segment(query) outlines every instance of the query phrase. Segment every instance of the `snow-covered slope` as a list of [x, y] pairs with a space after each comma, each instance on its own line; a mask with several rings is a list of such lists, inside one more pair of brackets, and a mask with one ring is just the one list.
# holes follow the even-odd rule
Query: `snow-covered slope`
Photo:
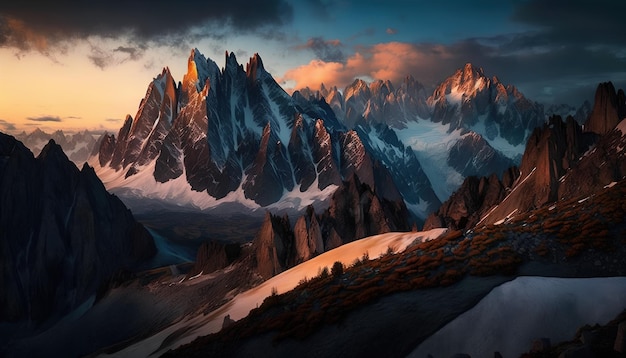
[[605, 324], [626, 308], [626, 277], [572, 279], [536, 277], [520, 277], [494, 289], [472, 309], [459, 316], [425, 341], [408, 356], [411, 357], [426, 357], [429, 353], [436, 357], [450, 357], [458, 353], [465, 353], [475, 357], [489, 357], [498, 351], [505, 357], [517, 357], [531, 349], [534, 340], [545, 337], [549, 338], [553, 343], [573, 338], [578, 328], [586, 324]]
[[[370, 258], [375, 258], [387, 252], [388, 248], [392, 248], [396, 252], [403, 251], [408, 245], [416, 241], [426, 241], [436, 239], [444, 233], [446, 229], [436, 229], [425, 232], [399, 233], [387, 233], [366, 238], [349, 243], [320, 255], [276, 276], [260, 285], [236, 296], [228, 303], [213, 312], [185, 318], [176, 324], [148, 338], [112, 355], [116, 357], [158, 356], [168, 350], [189, 342], [202, 335], [206, 335], [220, 330], [225, 316], [229, 315], [231, 319], [238, 320], [244, 317], [254, 308], [259, 306], [274, 290], [280, 293], [293, 289], [302, 279], [316, 277], [323, 267], [331, 267], [335, 261], [339, 261], [348, 266], [367, 252]], [[196, 280], [203, 280], [200, 275]], [[193, 284], [193, 281], [183, 284]]]

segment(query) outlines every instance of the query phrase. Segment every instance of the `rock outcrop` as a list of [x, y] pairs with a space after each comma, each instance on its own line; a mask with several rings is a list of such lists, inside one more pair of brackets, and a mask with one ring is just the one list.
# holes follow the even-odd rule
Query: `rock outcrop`
[[391, 231], [409, 231], [411, 227], [408, 221], [409, 215], [408, 210], [401, 199], [394, 201], [380, 196], [366, 184], [360, 182], [357, 175], [353, 175], [351, 180], [342, 183], [341, 187], [332, 195], [329, 206], [322, 214], [316, 215], [314, 208], [309, 206], [304, 215], [297, 219], [292, 230], [288, 216], [277, 216], [267, 212], [264, 221], [253, 242], [257, 268], [260, 275], [266, 279], [326, 251], [361, 238]]
[[469, 229], [479, 223], [484, 215], [493, 207], [499, 203], [510, 193], [512, 185], [520, 174], [516, 167], [512, 167], [504, 173], [501, 180], [494, 174], [488, 177], [479, 177], [472, 176], [465, 179], [460, 189], [455, 192], [439, 209], [428, 217], [424, 225], [424, 230], [428, 230], [440, 227], [448, 227], [454, 229]]
[[196, 255], [196, 259], [194, 265], [187, 275], [189, 277], [202, 273], [203, 274], [207, 274], [224, 268], [231, 264], [240, 257], [241, 251], [241, 246], [236, 243], [223, 243], [215, 241], [208, 241], [201, 244]]
[[57, 318], [74, 308], [96, 293], [98, 287], [120, 270], [132, 270], [157, 253], [151, 236], [143, 226], [136, 222], [130, 212], [119, 199], [107, 192], [92, 168], [85, 164], [81, 171], [69, 160], [60, 147], [52, 140], [46, 145], [37, 158], [19, 142], [10, 136], [0, 133], [0, 236], [0, 321], [12, 321], [27, 320], [37, 322]]
[[292, 265], [294, 257], [294, 236], [290, 226], [289, 218], [286, 216], [280, 217], [267, 212], [263, 224], [253, 240], [253, 245], [255, 249], [255, 253], [257, 269], [260, 275], [266, 279], [270, 278], [280, 273]]
[[585, 131], [595, 133], [599, 135], [604, 135], [613, 129], [620, 121], [626, 117], [626, 101], [624, 93], [621, 88], [617, 94], [612, 82], [606, 82], [598, 85], [595, 95], [593, 108], [589, 117], [584, 126]]
[[306, 261], [319, 254], [324, 252], [324, 243], [320, 226], [317, 219], [313, 207], [309, 206], [306, 211], [306, 213], [297, 220], [294, 226], [294, 234], [296, 254], [295, 263], [296, 264]]

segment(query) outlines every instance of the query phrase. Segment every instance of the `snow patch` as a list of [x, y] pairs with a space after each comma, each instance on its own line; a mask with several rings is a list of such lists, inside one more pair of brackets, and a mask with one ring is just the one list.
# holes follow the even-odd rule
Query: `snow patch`
[[519, 277], [514, 280], [495, 288], [474, 307], [456, 318], [422, 343], [408, 357], [426, 357], [429, 353], [436, 357], [449, 357], [461, 352], [477, 357], [493, 356], [493, 352], [498, 351], [505, 357], [517, 357], [530, 350], [533, 341], [541, 337], [548, 337], [553, 343], [572, 339], [580, 326], [587, 324], [605, 324], [613, 318], [626, 307], [626, 277], [574, 279], [534, 277]]
[[322, 190], [318, 189], [318, 179], [304, 192], [300, 192], [300, 184], [291, 191], [286, 191], [279, 201], [266, 207], [262, 207], [252, 200], [246, 197], [242, 186], [248, 178], [244, 175], [238, 188], [221, 199], [217, 199], [211, 196], [205, 191], [200, 192], [192, 190], [186, 179], [186, 173], [183, 166], [183, 174], [177, 178], [161, 183], [156, 181], [153, 176], [156, 160], [145, 166], [140, 168], [135, 175], [125, 178], [125, 170], [116, 171], [109, 167], [101, 167], [96, 157], [92, 158], [89, 164], [93, 166], [96, 173], [109, 191], [124, 198], [139, 199], [153, 199], [188, 208], [203, 210], [212, 209], [224, 204], [238, 204], [252, 211], [269, 209], [273, 210], [294, 209], [299, 210], [313, 204], [327, 200], [338, 187], [334, 185], [330, 185]]
[[[488, 138], [487, 133], [485, 122], [486, 118], [486, 115], [480, 115], [477, 123], [471, 126], [470, 129], [475, 132], [481, 135], [486, 142], [492, 147], [507, 157], [514, 160], [521, 157], [525, 150], [525, 141], [517, 145], [513, 145], [504, 138], [498, 135], [492, 139]], [[527, 138], [529, 134], [529, 130], [525, 130], [525, 138]], [[500, 133], [499, 128], [498, 129], [498, 133]]]
[[421, 198], [420, 197], [418, 203], [410, 203], [405, 201], [405, 204], [408, 210], [413, 213], [419, 217], [427, 217], [431, 213], [428, 209], [430, 205], [431, 204], [427, 201], [426, 201]]
[[442, 202], [448, 199], [451, 194], [460, 187], [464, 179], [461, 174], [447, 164], [448, 155], [451, 147], [461, 138], [461, 130], [456, 130], [448, 134], [448, 126], [426, 120], [416, 122], [411, 121], [406, 123], [406, 128], [399, 129], [393, 128], [398, 138], [403, 144], [412, 148], [415, 154], [431, 184], [436, 195]]

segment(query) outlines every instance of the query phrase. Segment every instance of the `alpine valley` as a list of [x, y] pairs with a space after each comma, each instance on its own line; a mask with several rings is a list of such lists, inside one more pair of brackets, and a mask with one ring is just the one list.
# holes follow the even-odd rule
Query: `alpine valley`
[[222, 68], [193, 48], [187, 63], [187, 72], [178, 83], [167, 67], [150, 83], [135, 115], [128, 115], [117, 135], [105, 133], [97, 140], [87, 131], [70, 138], [56, 132], [44, 147], [41, 131], [19, 136], [0, 135], [0, 355], [10, 357], [207, 357], [271, 357], [449, 356], [611, 357], [626, 353], [626, 279], [626, 95], [608, 82], [599, 84], [592, 103], [546, 107], [525, 97], [518, 89], [468, 63], [431, 89], [409, 75], [401, 82], [356, 80], [344, 89], [322, 84], [319, 90], [303, 88], [288, 94], [271, 76], [257, 53], [243, 66], [227, 51]]

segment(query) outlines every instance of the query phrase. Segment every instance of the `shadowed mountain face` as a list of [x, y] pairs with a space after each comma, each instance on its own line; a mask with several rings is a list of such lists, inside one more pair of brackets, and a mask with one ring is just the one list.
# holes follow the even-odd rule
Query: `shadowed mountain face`
[[107, 192], [92, 168], [85, 164], [80, 170], [66, 157], [61, 148], [52, 140], [45, 146], [37, 158], [20, 142], [10, 136], [0, 133], [0, 255], [0, 321], [28, 320], [37, 322], [66, 313], [95, 294], [99, 286], [120, 270], [131, 270], [154, 255], [156, 251], [152, 238], [142, 225], [136, 222], [130, 212], [119, 199]]

